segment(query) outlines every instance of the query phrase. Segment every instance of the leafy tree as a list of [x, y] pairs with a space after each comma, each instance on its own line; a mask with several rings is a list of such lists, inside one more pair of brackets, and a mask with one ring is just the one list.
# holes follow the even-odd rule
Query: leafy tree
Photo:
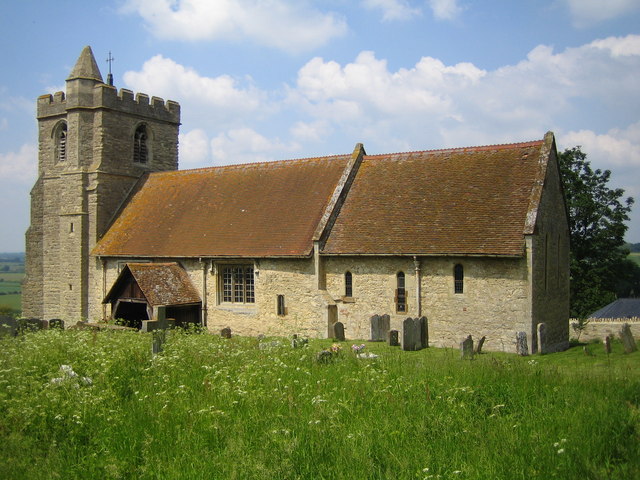
[[583, 318], [616, 299], [618, 295], [629, 295], [633, 289], [634, 280], [640, 279], [639, 267], [627, 258], [629, 251], [623, 248], [625, 244], [624, 237], [627, 227], [624, 222], [629, 220], [629, 214], [634, 201], [631, 197], [623, 198], [624, 190], [619, 188], [613, 189], [608, 187], [611, 172], [607, 170], [593, 169], [578, 145], [559, 154], [559, 161], [569, 215], [571, 249], [570, 262], [570, 271], [571, 317]]

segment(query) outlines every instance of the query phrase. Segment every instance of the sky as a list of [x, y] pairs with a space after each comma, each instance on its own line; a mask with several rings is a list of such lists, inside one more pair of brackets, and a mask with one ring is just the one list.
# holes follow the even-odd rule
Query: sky
[[65, 81], [85, 44], [91, 46], [105, 81], [110, 51], [115, 86], [181, 103], [180, 169], [350, 153], [358, 142], [371, 154], [497, 144], [542, 139], [547, 130], [555, 133], [559, 151], [579, 145], [594, 168], [612, 170], [610, 186], [625, 189], [625, 195], [637, 198], [626, 240], [640, 243], [640, 0], [585, 0], [231, 0], [0, 0], [0, 252], [24, 251], [24, 235], [29, 223], [29, 192], [36, 179], [38, 146], [35, 107], [37, 96], [65, 89]]

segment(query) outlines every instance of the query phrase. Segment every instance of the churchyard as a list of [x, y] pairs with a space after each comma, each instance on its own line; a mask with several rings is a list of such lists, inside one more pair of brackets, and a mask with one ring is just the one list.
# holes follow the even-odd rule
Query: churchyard
[[501, 353], [469, 353], [469, 345], [455, 349], [416, 348], [412, 352], [385, 342], [239, 337], [226, 331], [221, 335], [187, 333], [172, 329], [157, 345], [157, 332], [51, 328], [0, 340], [0, 478], [63, 479], [153, 478], [260, 479], [515, 479], [631, 479], [640, 477], [640, 352], [625, 353], [623, 343], [614, 339], [607, 354], [603, 343], [576, 346], [562, 353], [524, 356]]

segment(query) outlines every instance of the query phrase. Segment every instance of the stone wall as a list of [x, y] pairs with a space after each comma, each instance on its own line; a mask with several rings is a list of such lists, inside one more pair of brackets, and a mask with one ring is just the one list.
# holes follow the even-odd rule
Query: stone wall
[[[640, 318], [634, 318], [606, 319], [590, 319], [579, 337], [580, 342], [588, 342], [594, 340], [602, 340], [605, 336], [612, 335], [616, 338], [619, 338], [619, 334], [622, 327], [626, 322], [630, 325], [631, 331], [636, 340], [640, 338]], [[571, 318], [568, 323], [569, 332], [571, 339], [578, 339], [578, 333], [571, 325], [579, 320]]]

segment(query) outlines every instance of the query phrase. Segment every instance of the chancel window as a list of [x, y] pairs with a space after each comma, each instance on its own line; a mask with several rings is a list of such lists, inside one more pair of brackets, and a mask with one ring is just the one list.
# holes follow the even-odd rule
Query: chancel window
[[277, 295], [277, 315], [282, 316], [286, 315], [285, 299], [284, 295]]
[[407, 294], [405, 286], [405, 276], [404, 272], [398, 272], [396, 276], [396, 293], [395, 297], [396, 307], [396, 311], [399, 313], [405, 313], [407, 310]]
[[454, 294], [462, 294], [464, 291], [464, 272], [462, 264], [456, 264], [454, 267]]
[[147, 130], [145, 125], [141, 125], [137, 127], [134, 136], [134, 140], [133, 159], [134, 163], [146, 164], [148, 161], [149, 152], [148, 147], [148, 139]]
[[238, 304], [255, 303], [255, 295], [254, 270], [253, 266], [245, 265], [231, 265], [222, 267], [221, 271], [222, 281], [222, 285], [221, 298], [223, 303], [234, 303]]
[[345, 282], [345, 297], [352, 297], [353, 295], [353, 280], [352, 273], [348, 271], [345, 274], [344, 278]]
[[65, 161], [67, 157], [67, 125], [65, 122], [61, 122], [56, 131], [56, 160], [60, 162]]

